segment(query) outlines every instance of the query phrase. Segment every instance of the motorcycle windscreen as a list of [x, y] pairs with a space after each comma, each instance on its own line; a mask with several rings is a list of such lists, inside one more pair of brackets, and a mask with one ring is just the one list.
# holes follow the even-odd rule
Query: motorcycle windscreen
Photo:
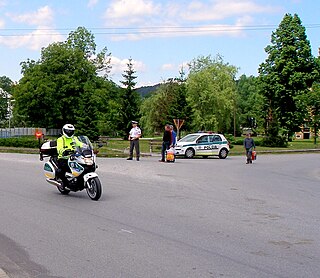
[[81, 144], [76, 144], [76, 147], [78, 152], [83, 154], [86, 158], [89, 154], [91, 155], [87, 157], [91, 157], [92, 152], [93, 150], [93, 146], [88, 137], [86, 136], [77, 136], [78, 143], [80, 143]]

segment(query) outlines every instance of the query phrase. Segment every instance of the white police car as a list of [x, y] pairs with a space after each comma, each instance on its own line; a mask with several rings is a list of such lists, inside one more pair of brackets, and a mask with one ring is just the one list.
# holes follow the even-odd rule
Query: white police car
[[230, 150], [228, 141], [224, 136], [220, 134], [204, 133], [195, 133], [187, 135], [178, 141], [175, 150], [177, 156], [184, 156], [188, 158], [192, 158], [195, 156], [203, 156], [205, 159], [209, 156], [219, 156], [219, 158], [224, 159], [228, 156], [229, 150]]

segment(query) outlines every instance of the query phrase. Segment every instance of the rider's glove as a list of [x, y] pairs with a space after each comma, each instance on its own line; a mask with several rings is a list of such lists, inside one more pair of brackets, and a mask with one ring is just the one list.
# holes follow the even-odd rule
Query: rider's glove
[[63, 152], [63, 156], [68, 156], [74, 154], [74, 151], [72, 150], [66, 150]]

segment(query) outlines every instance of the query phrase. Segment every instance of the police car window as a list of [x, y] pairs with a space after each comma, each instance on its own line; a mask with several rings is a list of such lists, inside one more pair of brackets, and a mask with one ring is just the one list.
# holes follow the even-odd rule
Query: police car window
[[198, 139], [197, 143], [208, 143], [208, 137], [210, 136], [204, 135], [206, 136], [202, 136], [202, 137]]
[[213, 137], [213, 141], [222, 141], [221, 137], [218, 135], [214, 135]]
[[179, 141], [181, 142], [192, 142], [196, 140], [196, 138], [200, 135], [188, 135], [186, 136]]

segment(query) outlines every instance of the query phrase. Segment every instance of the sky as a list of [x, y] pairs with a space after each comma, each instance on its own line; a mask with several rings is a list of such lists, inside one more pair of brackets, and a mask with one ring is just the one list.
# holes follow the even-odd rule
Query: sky
[[107, 47], [112, 56], [112, 69], [109, 77], [118, 84], [129, 58], [132, 58], [137, 77], [137, 87], [155, 84], [170, 78], [179, 76], [179, 71], [182, 66], [187, 73], [187, 65], [191, 60], [201, 56], [221, 54], [225, 62], [238, 67], [238, 75], [257, 75], [259, 65], [267, 58], [264, 49], [270, 42], [271, 33], [276, 29], [286, 13], [297, 13], [301, 19], [312, 47], [313, 56], [318, 56], [318, 49], [320, 45], [320, 1], [310, 0], [271, 0], [267, 1], [257, 0], [165, 0], [161, 1], [151, 0], [50, 0], [0, 0], [0, 76], [4, 75], [18, 82], [22, 76], [20, 63], [28, 59], [39, 60], [42, 48], [54, 42], [64, 41], [69, 33], [81, 25], [94, 33], [98, 51]]

